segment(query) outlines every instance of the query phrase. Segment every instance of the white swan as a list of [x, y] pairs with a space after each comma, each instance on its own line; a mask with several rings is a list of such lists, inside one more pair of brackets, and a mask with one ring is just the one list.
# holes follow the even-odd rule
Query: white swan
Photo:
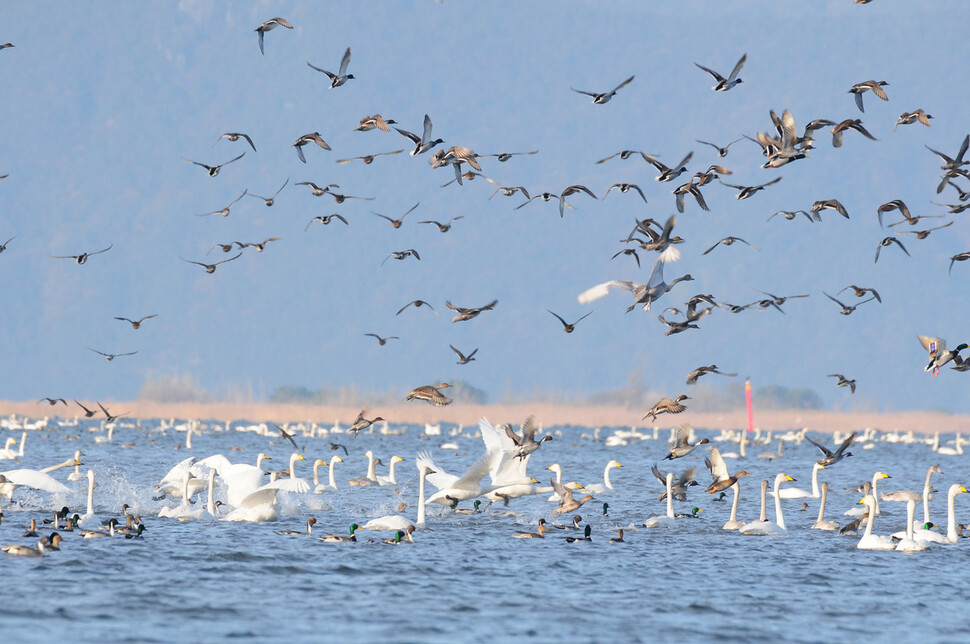
[[739, 528], [740, 534], [757, 534], [766, 529], [768, 523], [766, 511], [766, 500], [768, 484], [768, 480], [762, 480], [761, 485], [761, 502], [759, 520], [750, 522]]
[[672, 494], [673, 472], [668, 472], [666, 476], [666, 505], [667, 509], [665, 515], [658, 515], [650, 517], [644, 522], [644, 527], [649, 528], [665, 527], [672, 526], [675, 520], [672, 502]]
[[617, 460], [611, 460], [606, 465], [603, 476], [604, 480], [603, 483], [590, 484], [584, 487], [585, 491], [590, 494], [598, 495], [613, 491], [613, 487], [611, 483], [609, 473], [612, 468], [623, 467]]
[[80, 461], [80, 457], [85, 454], [80, 450], [76, 450], [74, 456], [74, 470], [68, 477], [68, 481], [79, 481], [83, 479], [83, 476], [80, 471], [80, 466], [84, 464]]
[[279, 490], [297, 494], [308, 493], [311, 489], [309, 483], [304, 479], [300, 478], [295, 475], [295, 465], [297, 461], [306, 459], [300, 454], [295, 452], [290, 456], [288, 476], [276, 479], [261, 487], [264, 488], [274, 488]]
[[[264, 473], [261, 467], [262, 460], [272, 460], [267, 454], [261, 453], [257, 457], [256, 466], [245, 464], [232, 464], [223, 454], [218, 454], [205, 458], [194, 465], [201, 467], [210, 467], [215, 469], [227, 486], [227, 502], [234, 507], [241, 507], [248, 496], [262, 487]], [[272, 499], [275, 503], [275, 492]]]
[[391, 485], [397, 485], [395, 470], [396, 463], [402, 462], [405, 460], [399, 456], [395, 455], [390, 459], [388, 476], [377, 476], [377, 483], [382, 486]]
[[189, 488], [190, 496], [194, 496], [205, 484], [201, 476], [203, 469], [193, 456], [181, 461], [171, 468], [154, 488], [159, 493], [159, 497], [170, 496], [174, 498], [182, 498], [184, 476], [185, 472], [191, 472], [195, 478], [191, 478]]
[[359, 528], [361, 529], [376, 530], [406, 530], [409, 525], [414, 525], [419, 528], [425, 526], [425, 481], [429, 471], [427, 464], [420, 461], [418, 462], [419, 478], [419, 495], [417, 511], [417, 521], [413, 523], [407, 518], [401, 515], [391, 515], [372, 519]]
[[71, 459], [58, 465], [42, 470], [19, 469], [0, 472], [0, 496], [11, 501], [13, 492], [18, 487], [23, 486], [50, 493], [66, 495], [72, 491], [47, 473], [47, 472], [75, 464], [75, 460]]
[[730, 517], [728, 521], [723, 525], [722, 529], [727, 530], [738, 530], [746, 524], [737, 520], [737, 513], [739, 500], [740, 490], [739, 482], [736, 481], [730, 488], [734, 490], [734, 495]]
[[785, 473], [778, 473], [774, 480], [773, 492], [775, 507], [775, 522], [773, 523], [767, 521], [748, 524], [739, 530], [740, 534], [761, 536], [778, 535], [783, 535], [787, 533], [787, 529], [784, 519], [781, 503], [780, 487], [782, 482], [795, 480]]
[[947, 544], [956, 543], [958, 539], [958, 536], [956, 527], [954, 503], [956, 495], [968, 492], [965, 488], [958, 484], [952, 484], [948, 490], [947, 499], [947, 532], [946, 536], [940, 534], [925, 528], [929, 523], [921, 525], [913, 531], [913, 538], [919, 541]]
[[824, 516], [825, 508], [828, 491], [828, 482], [823, 482], [821, 485], [821, 497], [818, 517], [816, 522], [811, 527], [811, 529], [823, 530], [830, 531], [839, 529], [839, 524], [833, 521], [825, 521]]
[[913, 498], [907, 501], [907, 527], [905, 537], [896, 545], [895, 550], [909, 553], [926, 550], [927, 546], [925, 541], [918, 541], [914, 539], [913, 523], [916, 502]]
[[15, 445], [18, 440], [11, 436], [7, 438], [3, 449], [0, 449], [0, 460], [11, 460], [18, 457], [18, 451], [12, 448], [11, 445]]
[[882, 550], [894, 550], [896, 545], [890, 537], [872, 534], [876, 514], [875, 507], [876, 502], [873, 494], [868, 494], [861, 502], [869, 509], [869, 519], [863, 536], [857, 544], [857, 549]]
[[[565, 483], [562, 482], [562, 470], [560, 464], [554, 463], [546, 468], [546, 469], [555, 473], [557, 483], [563, 484], [566, 487], [574, 490], [585, 489], [582, 485], [574, 481], [572, 481]], [[559, 499], [559, 496], [553, 492], [551, 496], [547, 499], [549, 502], [558, 503]], [[536, 493], [544, 493], [553, 491], [551, 486], [545, 486], [544, 488], [540, 488]]]
[[813, 465], [811, 478], [812, 484], [812, 492], [799, 488], [785, 488], [780, 491], [781, 498], [785, 499], [808, 498], [820, 498], [818, 479], [818, 471], [826, 467], [817, 462]]
[[272, 487], [261, 487], [245, 496], [222, 520], [232, 522], [253, 522], [272, 521], [279, 518], [279, 508], [276, 496], [280, 489]]
[[[329, 485], [320, 484], [317, 474], [317, 463], [315, 463], [314, 470], [314, 492], [317, 494], [321, 494], [329, 489], [333, 490], [337, 489], [335, 478], [334, 467], [336, 463], [343, 462], [341, 458], [335, 455], [331, 459], [329, 466]], [[317, 462], [327, 463], [321, 459], [317, 459]]]
[[352, 486], [368, 486], [377, 482], [376, 473], [375, 469], [378, 459], [376, 459], [372, 451], [368, 450], [365, 455], [368, 459], [368, 467], [366, 476], [353, 478], [348, 480], [348, 484]]
[[[869, 490], [869, 493], [874, 499], [875, 514], [879, 514], [878, 496], [877, 489], [877, 481], [886, 478], [892, 478], [887, 474], [878, 470], [873, 475]], [[850, 508], [849, 510], [845, 511], [844, 516], [861, 516], [866, 511], [862, 508]]]
[[460, 477], [447, 474], [435, 465], [430, 455], [426, 452], [420, 453], [417, 460], [419, 468], [423, 465], [434, 473], [428, 475], [428, 480], [439, 490], [427, 499], [427, 503], [436, 503], [453, 507], [458, 502], [473, 499], [483, 495], [492, 490], [495, 486], [483, 486], [481, 482], [491, 469], [494, 461], [502, 455], [489, 450], [472, 463]]
[[197, 509], [192, 509], [190, 505], [191, 499], [194, 493], [190, 485], [190, 481], [196, 480], [189, 471], [184, 471], [183, 476], [180, 494], [175, 498], [181, 498], [181, 502], [178, 505], [170, 507], [164, 507], [159, 511], [158, 516], [162, 518], [173, 518], [181, 520], [186, 520], [201, 519], [204, 511], [202, 508]]
[[935, 450], [938, 454], [943, 455], [955, 456], [956, 455], [963, 455], [964, 452], [962, 446], [963, 440], [959, 432], [955, 435], [955, 448], [945, 446], [943, 447], [939, 447], [939, 434], [936, 433]]
[[77, 526], [86, 529], [92, 529], [100, 527], [103, 523], [101, 519], [94, 513], [93, 500], [94, 490], [96, 486], [95, 481], [95, 475], [93, 469], [87, 470], [88, 488], [86, 513], [79, 519]]

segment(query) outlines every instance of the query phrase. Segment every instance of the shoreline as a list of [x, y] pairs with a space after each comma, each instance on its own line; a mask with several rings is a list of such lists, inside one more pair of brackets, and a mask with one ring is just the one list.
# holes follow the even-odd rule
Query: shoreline
[[[495, 423], [520, 423], [531, 414], [542, 426], [629, 427], [651, 428], [655, 425], [666, 428], [686, 423], [700, 429], [719, 430], [736, 430], [747, 426], [746, 410], [742, 409], [719, 412], [686, 412], [682, 414], [659, 416], [656, 423], [639, 421], [643, 411], [619, 406], [567, 406], [553, 403], [467, 404], [457, 403], [442, 408], [414, 402], [375, 407], [368, 412], [383, 417], [393, 424], [447, 423], [473, 425], [483, 416]], [[328, 427], [337, 421], [344, 426], [351, 425], [360, 411], [360, 407], [320, 405], [257, 403], [161, 403], [146, 401], [115, 402], [105, 400], [104, 405], [114, 413], [125, 410], [125, 418], [167, 418], [227, 421], [314, 422]], [[948, 432], [970, 432], [970, 416], [930, 411], [878, 412], [841, 412], [817, 410], [759, 410], [755, 409], [755, 428], [776, 431], [808, 427], [813, 431], [829, 433], [872, 427], [883, 431]], [[71, 402], [68, 407], [32, 401], [0, 401], [0, 417], [15, 415], [36, 419], [44, 416], [74, 419], [81, 410]], [[96, 408], [96, 402], [82, 401], [87, 407]]]

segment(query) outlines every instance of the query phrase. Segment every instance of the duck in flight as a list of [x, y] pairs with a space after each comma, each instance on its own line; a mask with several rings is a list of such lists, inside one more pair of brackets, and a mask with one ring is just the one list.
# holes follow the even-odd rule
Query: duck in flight
[[258, 35], [258, 43], [261, 54], [264, 55], [264, 34], [274, 29], [278, 26], [281, 26], [292, 30], [293, 26], [286, 20], [280, 17], [275, 17], [269, 20], [268, 20], [255, 29]]
[[348, 46], [341, 60], [339, 68], [336, 74], [317, 67], [308, 62], [307, 65], [317, 71], [327, 75], [331, 81], [330, 88], [332, 89], [345, 84], [348, 80], [355, 79], [355, 75], [346, 73], [348, 67], [351, 59], [351, 48]]
[[112, 248], [114, 244], [110, 244], [107, 248], [97, 251], [89, 253], [84, 253], [74, 256], [55, 256], [51, 255], [51, 258], [60, 259], [72, 259], [79, 265], [85, 264], [89, 257], [106, 252]]
[[240, 252], [235, 256], [228, 259], [217, 262], [213, 264], [208, 264], [185, 259], [180, 257], [183, 261], [201, 266], [206, 269], [206, 273], [211, 274], [215, 272], [217, 266], [228, 262], [233, 261], [241, 257], [242, 253]]
[[251, 138], [248, 134], [242, 133], [232, 132], [228, 132], [221, 135], [213, 145], [213, 147], [221, 140], [224, 138], [232, 142], [234, 142], [242, 138], [246, 140], [252, 148], [255, 153], [256, 149], [253, 142]]
[[717, 82], [717, 84], [711, 88], [717, 92], [727, 91], [735, 87], [743, 81], [737, 77], [746, 62], [746, 52], [738, 61], [727, 78], [723, 77], [717, 72], [701, 65], [695, 62], [694, 64], [699, 68], [712, 75]]
[[133, 320], [123, 317], [115, 317], [114, 319], [121, 321], [125, 321], [131, 324], [132, 328], [136, 330], [140, 328], [141, 325], [145, 320], [157, 317], [158, 314], [153, 314], [142, 317], [138, 320]]
[[244, 157], [246, 153], [244, 151], [242, 154], [228, 161], [218, 165], [212, 166], [181, 157], [187, 162], [197, 165], [206, 169], [208, 176], [213, 177], [217, 176], [223, 167], [236, 161]]
[[575, 89], [571, 87], [572, 91], [592, 97], [592, 102], [595, 104], [604, 104], [609, 102], [618, 91], [633, 82], [636, 76], [631, 76], [616, 87], [608, 92], [598, 93]]

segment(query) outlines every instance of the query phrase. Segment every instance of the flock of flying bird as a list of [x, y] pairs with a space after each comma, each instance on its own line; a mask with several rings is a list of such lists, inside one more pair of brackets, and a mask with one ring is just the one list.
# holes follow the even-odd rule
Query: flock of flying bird
[[[444, 486], [429, 500], [451, 506], [483, 495], [506, 503], [520, 494], [533, 494], [535, 480], [524, 475], [529, 456], [551, 435], [537, 441], [535, 422], [528, 420], [519, 435], [507, 427], [501, 432], [481, 426], [489, 451], [467, 474], [444, 483], [438, 468], [419, 459], [422, 488], [426, 477]], [[689, 273], [666, 282], [664, 267], [679, 259], [683, 238], [674, 234], [677, 214], [662, 222], [637, 218], [621, 249], [612, 257], [631, 256], [640, 267], [642, 253], [657, 253], [647, 281], [610, 280], [579, 293], [578, 302], [587, 305], [614, 290], [629, 291], [634, 299], [627, 312], [641, 305], [646, 312], [680, 283], [694, 280]], [[537, 155], [538, 151], [479, 154], [459, 144], [444, 148], [444, 139], [433, 137], [431, 117], [425, 114], [420, 135], [395, 126], [393, 130], [412, 144], [411, 157], [429, 153], [432, 169], [451, 166], [458, 185], [481, 176], [498, 186], [489, 197], [521, 195], [525, 200], [514, 207], [518, 210], [536, 201], [556, 202], [560, 216], [577, 207], [566, 198], [601, 199], [587, 186], [574, 183], [561, 190], [536, 192], [524, 186], [503, 186], [485, 176], [480, 160], [492, 157], [502, 164], [517, 156]], [[771, 110], [769, 131], [739, 138], [723, 146], [705, 140], [697, 143], [714, 149], [718, 159], [728, 158], [730, 147], [747, 139], [759, 146], [765, 159], [762, 168], [773, 169], [806, 159], [815, 146], [815, 132], [829, 128], [834, 149], [843, 146], [852, 132], [873, 141], [877, 140], [858, 117], [835, 121], [819, 118], [806, 123], [800, 136], [793, 114], [785, 109], [780, 116]], [[780, 175], [756, 186], [723, 182], [722, 178], [734, 173], [718, 162], [691, 174], [692, 151], [671, 167], [644, 151], [624, 150], [597, 161], [640, 159], [656, 170], [656, 181], [669, 184], [686, 173], [690, 178], [672, 191], [677, 212], [685, 213], [689, 195], [701, 210], [710, 210], [702, 189], [716, 182], [736, 191], [736, 200], [747, 200], [783, 180]], [[732, 312], [773, 309], [781, 313], [788, 299], [805, 298], [808, 294], [779, 296], [763, 292], [764, 298], [739, 306], [702, 293], [690, 297], [682, 308], [666, 307], [658, 316], [668, 335], [699, 328], [698, 322], [716, 310]], [[954, 189], [959, 203], [944, 204], [950, 214], [957, 215], [970, 207], [970, 188], [964, 189], [958, 182], [970, 180], [970, 159], [965, 161], [970, 135], [966, 136], [953, 155], [930, 149], [942, 162], [943, 174], [936, 193]], [[925, 369], [936, 374], [949, 363], [957, 372], [970, 369], [960, 352], [969, 346], [964, 342], [949, 351], [943, 338], [918, 336], [930, 359]], [[275, 236], [258, 241], [217, 243], [210, 249], [233, 255], [212, 263], [180, 258], [212, 274], [223, 264], [239, 259], [247, 248], [259, 253], [284, 238]], [[850, 284], [835, 294], [823, 294], [838, 306], [840, 314], [850, 316], [860, 304], [883, 301], [874, 288]], [[183, 159], [213, 177], [258, 149], [250, 134], [226, 131], [216, 141], [240, 142], [249, 149], [218, 165]], [[817, 224], [827, 210], [849, 219], [848, 209], [837, 199], [816, 200], [809, 210], [777, 211], [767, 219], [782, 215], [789, 220], [801, 216]], [[902, 200], [894, 199], [877, 207], [879, 225], [887, 213], [898, 212], [902, 219], [888, 223], [889, 228], [917, 226], [922, 219], [940, 218], [944, 215], [914, 215]], [[874, 262], [878, 262], [882, 251], [894, 247], [910, 255], [900, 238], [906, 234], [923, 241], [933, 232], [954, 225], [952, 220], [938, 227], [900, 230], [877, 243]], [[716, 447], [709, 453], [709, 464], [714, 480], [708, 492], [720, 492], [732, 487], [745, 472], [729, 475]], [[726, 76], [698, 63], [694, 64], [715, 79], [714, 92], [732, 91], [744, 81], [740, 75], [748, 58], [745, 53]], [[349, 70], [352, 58], [351, 47], [347, 47], [334, 73], [306, 61], [309, 68], [328, 77], [331, 90], [357, 79]], [[860, 113], [865, 113], [864, 94], [889, 102], [885, 81], [868, 80], [848, 88]], [[446, 382], [414, 388], [406, 398], [441, 406], [453, 401], [441, 391], [451, 386]], [[308, 132], [291, 143], [300, 162], [307, 163], [307, 151], [333, 149], [318, 132]], [[270, 208], [289, 183], [288, 177], [272, 196], [255, 195], [247, 189], [222, 209], [197, 215], [229, 217], [230, 210], [245, 197], [254, 197]], [[640, 420], [686, 411], [687, 395], [660, 399]], [[593, 496], [574, 501], [572, 489], [553, 479], [551, 487], [560, 500], [555, 514], [572, 512]], [[330, 196], [337, 205], [349, 200], [373, 200], [335, 192], [339, 185], [300, 181], [315, 197]], [[633, 74], [608, 91], [571, 90], [591, 98], [594, 105], [606, 105], [637, 79]], [[471, 320], [499, 305], [497, 299], [478, 307], [461, 307], [446, 301], [445, 306], [454, 312], [453, 323]], [[355, 130], [390, 133], [397, 122], [377, 114], [363, 116]], [[892, 128], [917, 123], [929, 127], [932, 117], [921, 108], [900, 114]], [[679, 431], [668, 458], [684, 457], [707, 438], [690, 445], [687, 430]], [[264, 54], [264, 35], [278, 27], [294, 29], [286, 19], [276, 17], [256, 27], [259, 50]], [[602, 195], [635, 193], [645, 204], [648, 199], [639, 184], [614, 182]], [[114, 248], [110, 243], [103, 249], [71, 255], [50, 255], [55, 259], [70, 259], [79, 265]], [[305, 226], [306, 233], [314, 223], [351, 225], [346, 216], [337, 213], [313, 217]], [[734, 377], [712, 365], [693, 369], [685, 380], [689, 386], [708, 373]], [[827, 467], [842, 459], [854, 433], [834, 453], [819, 445], [826, 456], [819, 463]], [[378, 417], [368, 419], [365, 408], [349, 429], [354, 435], [385, 419]], [[338, 165], [358, 161], [370, 165], [379, 157], [403, 153], [402, 149], [337, 160]], [[761, 250], [740, 237], [726, 236], [709, 247], [703, 255], [739, 242], [756, 251]], [[447, 234], [463, 214], [443, 221], [428, 219], [417, 222]], [[391, 250], [383, 260], [422, 260], [417, 249]], [[553, 310], [546, 310], [560, 322], [565, 333], [571, 334], [590, 311], [571, 323]], [[397, 230], [419, 202], [396, 218], [373, 211]], [[477, 348], [467, 353], [449, 344], [462, 366], [476, 359]], [[666, 478], [668, 500], [690, 482], [681, 477], [675, 487], [669, 474]], [[425, 306], [438, 313], [428, 301], [417, 299], [399, 308], [396, 315]], [[856, 392], [856, 380], [835, 372], [836, 384]], [[134, 351], [111, 353], [84, 347], [108, 360], [138, 354]], [[158, 313], [135, 319], [115, 317], [137, 329]], [[366, 333], [382, 346], [400, 336]], [[948, 273], [957, 262], [970, 260], [970, 251], [951, 256]], [[859, 300], [850, 306], [836, 297], [846, 291]], [[486, 491], [479, 483], [485, 474], [492, 473], [493, 485]], [[119, 418], [97, 403], [109, 423]], [[51, 405], [68, 403], [62, 398], [42, 398]], [[89, 419], [96, 413], [75, 400]], [[411, 539], [411, 532], [403, 531], [395, 539]], [[0, 245], [2, 254], [15, 235]]]

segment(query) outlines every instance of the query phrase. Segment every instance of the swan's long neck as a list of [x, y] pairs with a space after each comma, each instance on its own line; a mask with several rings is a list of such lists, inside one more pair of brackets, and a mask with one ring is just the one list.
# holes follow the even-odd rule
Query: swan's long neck
[[375, 459], [372, 453], [368, 452], [369, 465], [368, 463], [367, 478], [372, 481], [376, 480], [375, 465]]
[[331, 459], [329, 466], [329, 486], [333, 489], [337, 489], [334, 472], [334, 468], [336, 461], [336, 457]]
[[318, 471], [320, 464], [320, 460], [316, 460], [313, 466], [313, 479], [314, 487], [319, 486], [319, 478]]
[[737, 519], [737, 513], [739, 501], [739, 484], [736, 482], [731, 486], [734, 491], [734, 498], [733, 500], [730, 518], [730, 522], [736, 523]]
[[[963, 443], [960, 433], [956, 433], [955, 444], [957, 454], [961, 455], [963, 454], [962, 441]], [[21, 453], [23, 449], [23, 443], [21, 443]]]
[[611, 484], [609, 473], [612, 468], [612, 462], [606, 465], [604, 472], [604, 484], [606, 488], [611, 490], [614, 488]]
[[77, 480], [80, 476], [80, 465], [77, 464], [80, 462], [81, 450], [76, 450], [74, 457], [74, 474]]
[[208, 484], [207, 507], [209, 514], [216, 517], [214, 501], [214, 479], [215, 473], [213, 469], [210, 468]]
[[931, 468], [927, 473], [924, 485], [922, 502], [923, 508], [923, 520], [924, 524], [930, 522], [929, 513], [929, 499], [931, 488], [931, 476], [933, 472]]
[[952, 543], [957, 543], [957, 537], [954, 506], [955, 497], [959, 489], [959, 485], [951, 485], [948, 493], [947, 504], [947, 540]]
[[747, 442], [746, 437], [744, 430], [742, 430], [739, 445], [739, 453], [741, 458], [746, 458], [746, 449], [745, 447]]
[[88, 480], [89, 479], [87, 502], [87, 515], [94, 515], [93, 504], [93, 498], [95, 483], [93, 470], [89, 470]]
[[767, 481], [763, 481], [761, 488], [761, 502], [760, 515], [759, 522], [767, 522], [766, 507], [766, 501]]
[[819, 498], [820, 494], [818, 482], [818, 471], [823, 468], [817, 463], [813, 466], [812, 477], [812, 496], [815, 498]]
[[389, 467], [389, 473], [388, 480], [391, 485], [397, 485], [395, 470], [396, 466], [397, 460], [392, 458]]
[[915, 501], [911, 500], [907, 502], [907, 512], [906, 535], [906, 540], [913, 540], [913, 524], [915, 513]]
[[558, 464], [554, 467], [553, 471], [555, 472], [556, 476], [556, 481], [561, 484], [562, 480], [562, 472], [561, 468]]
[[191, 425], [190, 425], [187, 431], [185, 447], [186, 450], [192, 450], [192, 443], [191, 441], [193, 429]]
[[21, 437], [19, 449], [19, 457], [24, 457], [25, 441], [27, 436], [27, 432], [23, 432]]
[[189, 504], [189, 482], [191, 476], [187, 471], [183, 479], [182, 496], [182, 501], [181, 505], [186, 508]]
[[821, 494], [821, 498], [819, 512], [817, 521], [820, 525], [824, 519], [824, 514], [828, 489], [828, 485], [822, 487]]
[[665, 515], [672, 520], [674, 517], [672, 501], [672, 489], [673, 473], [668, 472], [666, 479], [667, 514]]
[[262, 461], [266, 458], [266, 454], [260, 453], [257, 458], [256, 466], [259, 470], [261, 467], [261, 465]]
[[874, 505], [873, 510], [873, 514], [880, 514], [879, 504], [878, 502], [877, 483], [878, 479], [881, 473], [878, 472], [873, 475], [871, 487], [871, 493], [873, 500]]
[[419, 478], [419, 495], [417, 515], [417, 525], [422, 527], [425, 523], [425, 479], [427, 471], [427, 467], [422, 467]]
[[781, 529], [786, 530], [781, 503], [780, 490], [780, 485], [783, 478], [781, 474], [775, 476], [776, 478], [774, 484], [774, 491], [775, 515], [776, 523]]
[[295, 478], [295, 464], [298, 459], [298, 455], [294, 453], [290, 458], [289, 467], [289, 475], [290, 479]]
[[865, 498], [865, 505], [869, 511], [869, 516], [863, 538], [871, 537], [874, 521], [875, 512], [873, 499], [870, 495]]
[[939, 432], [935, 432], [932, 447], [932, 451], [936, 452], [939, 448]]

